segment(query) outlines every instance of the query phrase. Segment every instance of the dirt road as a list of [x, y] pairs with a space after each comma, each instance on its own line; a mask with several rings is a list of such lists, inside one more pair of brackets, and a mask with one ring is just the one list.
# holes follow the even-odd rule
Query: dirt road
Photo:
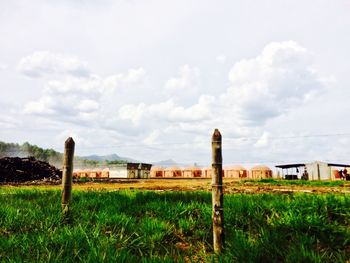
[[[111, 180], [108, 182], [100, 181], [96, 182], [76, 183], [73, 185], [73, 189], [85, 191], [94, 190], [105, 190], [110, 191], [128, 189], [153, 190], [160, 191], [195, 191], [199, 190], [206, 191], [211, 191], [211, 179], [140, 179], [136, 180], [130, 179], [119, 179], [117, 180]], [[282, 180], [280, 184], [273, 184], [239, 180], [226, 178], [224, 181], [224, 189], [225, 193], [287, 193], [295, 192], [316, 193], [350, 193], [350, 183], [347, 183], [342, 186], [324, 186], [302, 185], [290, 185], [284, 184]], [[31, 183], [15, 185], [4, 185], [0, 187], [10, 188], [15, 187], [46, 189], [61, 189], [61, 185], [51, 185], [44, 183]]]

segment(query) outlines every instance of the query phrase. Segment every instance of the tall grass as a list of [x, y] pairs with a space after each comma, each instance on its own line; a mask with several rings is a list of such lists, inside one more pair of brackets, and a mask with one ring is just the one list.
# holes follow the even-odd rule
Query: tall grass
[[60, 191], [52, 191], [0, 189], [0, 262], [20, 262], [24, 261], [37, 262], [74, 262], [78, 261], [99, 262], [111, 261], [118, 262], [195, 262], [219, 260], [225, 262], [341, 262], [350, 258], [350, 195], [316, 195], [298, 194], [290, 195], [258, 194], [254, 195], [238, 194], [225, 196], [225, 211], [226, 249], [224, 254], [218, 258], [212, 254], [211, 241], [212, 237], [211, 222], [211, 194], [203, 192], [176, 192], [124, 191], [108, 192], [102, 191], [74, 192], [71, 212], [68, 217], [63, 217], [60, 206]]

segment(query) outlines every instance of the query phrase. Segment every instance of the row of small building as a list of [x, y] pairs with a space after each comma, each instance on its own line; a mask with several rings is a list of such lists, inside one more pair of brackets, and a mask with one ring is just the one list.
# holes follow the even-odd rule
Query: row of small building
[[[88, 169], [78, 169], [74, 171], [74, 176], [80, 178], [84, 177], [91, 178], [127, 178], [134, 179], [138, 178], [142, 179], [151, 178], [211, 178], [211, 167], [203, 168], [196, 166], [181, 168], [176, 166], [165, 168], [157, 166], [152, 167], [152, 164], [146, 164], [128, 163], [121, 165], [115, 165], [108, 168], [100, 169], [102, 168]], [[269, 167], [261, 165], [255, 166], [248, 170], [239, 165], [223, 167], [223, 177], [228, 178], [251, 178], [253, 179], [272, 178], [272, 171]]]
[[[189, 167], [184, 168], [176, 167], [165, 168], [161, 167], [152, 167], [150, 174], [152, 178], [187, 178], [209, 178], [213, 175], [211, 173], [212, 169], [211, 167], [203, 168], [195, 166]], [[250, 178], [254, 179], [271, 178], [272, 176], [272, 171], [269, 167], [261, 165], [255, 166], [248, 170], [240, 165], [236, 165], [232, 166], [224, 167], [222, 173], [224, 178]]]
[[[262, 165], [253, 166], [249, 170], [240, 165], [229, 166], [223, 167], [223, 178], [237, 178], [260, 179], [269, 178], [294, 179], [317, 180], [328, 180], [345, 179], [350, 180], [350, 175], [346, 172], [350, 165], [345, 164], [341, 164], [320, 162], [316, 161], [311, 163], [303, 163], [276, 165], [276, 172], [274, 173], [269, 167]], [[152, 168], [152, 164], [138, 163], [126, 163], [128, 164], [114, 165], [107, 168], [83, 169], [78, 169], [74, 171], [74, 176], [80, 178], [86, 177], [89, 178], [128, 178], [132, 179], [163, 178], [211, 178], [211, 167], [203, 168], [196, 166], [182, 168], [178, 167], [172, 167], [166, 168], [154, 166]]]

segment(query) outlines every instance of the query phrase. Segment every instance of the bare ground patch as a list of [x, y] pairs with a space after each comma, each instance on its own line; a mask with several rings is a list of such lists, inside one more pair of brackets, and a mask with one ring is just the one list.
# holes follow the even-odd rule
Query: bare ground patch
[[[162, 191], [211, 191], [211, 179], [206, 179], [119, 179], [103, 181], [76, 182], [73, 186], [73, 190], [90, 191], [100, 190], [113, 191], [132, 189]], [[236, 179], [230, 179], [226, 178], [224, 181], [224, 189], [225, 193], [247, 193], [251, 194], [258, 193], [295, 193], [299, 192], [304, 193], [350, 193], [350, 184], [345, 184], [342, 186], [316, 186], [299, 184], [300, 185], [268, 184], [241, 181]], [[48, 189], [60, 189], [61, 185], [57, 182], [33, 181], [33, 182], [10, 184], [3, 185], [2, 187], [8, 188], [17, 187], [29, 188]]]

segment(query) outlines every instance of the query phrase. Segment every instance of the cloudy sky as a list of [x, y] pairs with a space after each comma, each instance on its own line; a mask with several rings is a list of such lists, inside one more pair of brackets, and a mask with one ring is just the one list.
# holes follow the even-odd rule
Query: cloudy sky
[[350, 73], [350, 1], [242, 0], [202, 1], [190, 0], [105, 0], [101, 1], [83, 0], [64, 1], [15, 0], [0, 2], [0, 106], [0, 141], [22, 143], [26, 141], [47, 148], [53, 148], [62, 152], [64, 140], [71, 135], [76, 142], [76, 153], [80, 155], [115, 153], [143, 161], [150, 162], [172, 158], [181, 164], [209, 165], [211, 156], [210, 139], [214, 129], [219, 128], [223, 137], [224, 164], [239, 163], [249, 165], [257, 163], [273, 164], [287, 162], [320, 160], [342, 162], [350, 162]]

